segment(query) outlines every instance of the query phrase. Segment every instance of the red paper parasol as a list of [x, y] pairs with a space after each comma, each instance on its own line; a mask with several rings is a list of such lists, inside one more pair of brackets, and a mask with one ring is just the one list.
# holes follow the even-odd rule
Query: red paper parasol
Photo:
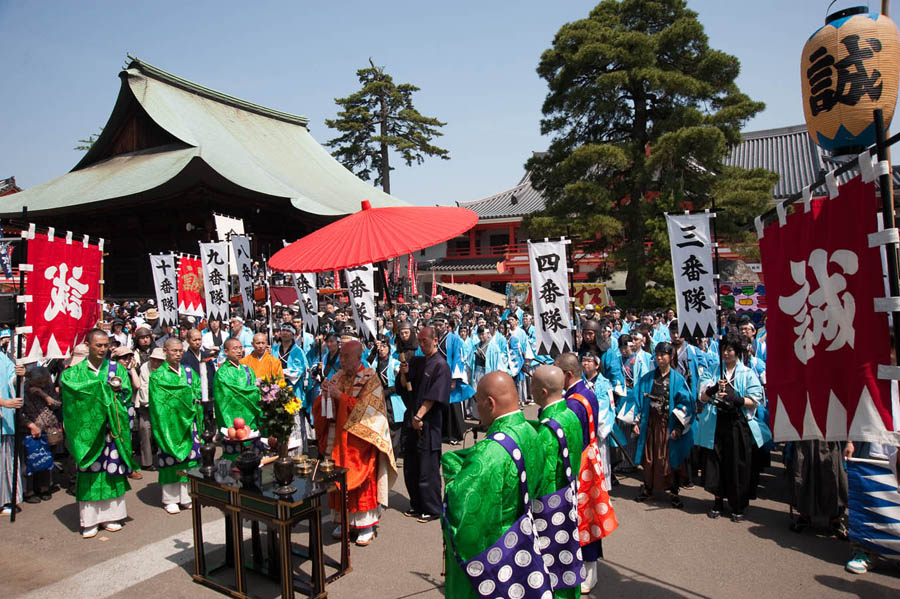
[[368, 201], [363, 201], [361, 210], [314, 232], [292, 243], [272, 256], [268, 266], [275, 271], [290, 272], [321, 272], [350, 268], [393, 258], [444, 242], [469, 230], [477, 223], [478, 215], [471, 210], [454, 207], [397, 207], [371, 208]]

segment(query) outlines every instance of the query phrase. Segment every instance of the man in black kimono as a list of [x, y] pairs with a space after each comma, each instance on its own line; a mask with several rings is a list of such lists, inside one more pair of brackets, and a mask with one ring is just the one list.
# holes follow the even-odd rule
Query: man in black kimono
[[[435, 329], [428, 325], [418, 332], [417, 340], [424, 357], [415, 357], [400, 366], [400, 390], [407, 409], [401, 431], [404, 460], [404, 478], [410, 497], [411, 508], [404, 515], [416, 518], [420, 522], [429, 522], [439, 518], [441, 511], [441, 480], [440, 475], [441, 437], [443, 412], [449, 404], [451, 377], [449, 366], [438, 350]], [[407, 390], [407, 381], [411, 384], [412, 390]]]

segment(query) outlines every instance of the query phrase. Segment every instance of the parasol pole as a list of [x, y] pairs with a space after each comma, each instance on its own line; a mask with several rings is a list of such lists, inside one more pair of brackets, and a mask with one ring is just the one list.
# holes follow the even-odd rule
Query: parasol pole
[[[274, 340], [273, 335], [273, 320], [272, 305], [270, 291], [269, 273], [268, 266], [268, 261], [265, 255], [263, 255], [263, 263], [262, 265], [264, 277], [265, 303], [267, 308], [268, 336], [271, 344]], [[250, 302], [254, 301], [253, 297]]]

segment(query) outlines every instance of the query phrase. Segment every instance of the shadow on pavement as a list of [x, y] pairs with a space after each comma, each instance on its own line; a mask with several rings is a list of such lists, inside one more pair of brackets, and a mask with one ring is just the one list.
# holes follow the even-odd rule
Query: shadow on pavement
[[849, 593], [851, 597], [857, 597], [861, 599], [867, 599], [896, 598], [900, 593], [897, 586], [891, 587], [870, 581], [863, 578], [858, 578], [851, 581], [846, 580], [836, 577], [824, 575], [815, 576], [815, 580], [826, 587], [843, 592]]
[[621, 597], [639, 597], [643, 599], [660, 599], [683, 598], [687, 597], [703, 599], [710, 599], [709, 597], [679, 586], [669, 584], [665, 581], [644, 574], [638, 571], [613, 562], [601, 560], [598, 563], [598, 578], [600, 582], [588, 596], [596, 598]]
[[161, 487], [155, 483], [150, 483], [135, 492], [135, 496], [143, 503], [148, 506], [156, 508], [163, 509], [161, 491]]
[[78, 505], [78, 502], [70, 502], [57, 509], [53, 513], [57, 520], [65, 526], [72, 532], [81, 533]]

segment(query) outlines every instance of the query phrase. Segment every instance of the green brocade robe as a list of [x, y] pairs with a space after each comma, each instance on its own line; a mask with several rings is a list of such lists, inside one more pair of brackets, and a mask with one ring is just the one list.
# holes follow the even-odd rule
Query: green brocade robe
[[149, 383], [149, 409], [153, 434], [159, 449], [176, 460], [176, 464], [159, 467], [159, 484], [168, 484], [179, 482], [187, 482], [187, 477], [178, 475], [178, 471], [196, 466], [197, 460], [188, 461], [193, 446], [194, 426], [198, 432], [202, 430], [202, 408], [196, 400], [201, 397], [200, 375], [193, 371], [191, 385], [187, 383], [186, 371], [187, 367], [179, 364], [179, 372], [175, 373], [166, 362], [151, 373]]
[[[516, 465], [501, 444], [486, 438], [472, 447], [444, 454], [441, 461], [445, 483], [445, 499], [447, 506], [447, 527], [444, 531], [446, 548], [446, 564], [445, 596], [452, 599], [479, 598], [477, 593], [455, 559], [446, 536], [449, 532], [453, 537], [461, 560], [467, 560], [482, 552], [499, 539], [504, 532], [524, 513]], [[542, 475], [544, 467], [545, 453], [534, 427], [526, 421], [521, 411], [494, 420], [486, 435], [502, 432], [510, 436], [518, 445], [524, 456], [529, 497], [537, 497], [538, 490], [543, 488]]]
[[227, 360], [217, 371], [214, 378], [214, 398], [217, 423], [219, 427], [231, 427], [235, 417], [242, 417], [250, 428], [255, 431], [259, 430], [261, 410], [259, 403], [260, 398], [259, 391], [255, 384], [256, 379], [251, 370], [251, 384], [247, 385], [247, 374], [244, 365], [236, 366]]
[[[99, 458], [106, 444], [107, 433], [111, 435], [121, 460], [132, 471], [139, 470], [133, 460], [130, 425], [127, 409], [122, 397], [131, 397], [132, 391], [129, 373], [122, 365], [116, 364], [116, 374], [122, 381], [122, 390], [118, 398], [107, 381], [109, 365], [108, 360], [104, 360], [97, 373], [90, 369], [90, 362], [86, 359], [62, 372], [60, 379], [63, 415], [68, 449], [79, 469], [86, 469]], [[81, 501], [98, 501], [119, 497], [131, 489], [126, 476], [104, 472], [78, 472], [76, 482], [76, 500]]]
[[[540, 411], [538, 417], [539, 421], [529, 421], [537, 430], [545, 456], [542, 480], [535, 498], [543, 497], [567, 486], [569, 481], [566, 475], [566, 464], [559, 450], [559, 443], [556, 435], [550, 427], [540, 424], [542, 420], [551, 418], [557, 422], [564, 431], [573, 475], [576, 481], [579, 476], [583, 443], [583, 435], [581, 423], [577, 415], [567, 407], [565, 400], [561, 400]], [[575, 587], [555, 589], [554, 596], [558, 599], [576, 599], [580, 594], [580, 585]]]

